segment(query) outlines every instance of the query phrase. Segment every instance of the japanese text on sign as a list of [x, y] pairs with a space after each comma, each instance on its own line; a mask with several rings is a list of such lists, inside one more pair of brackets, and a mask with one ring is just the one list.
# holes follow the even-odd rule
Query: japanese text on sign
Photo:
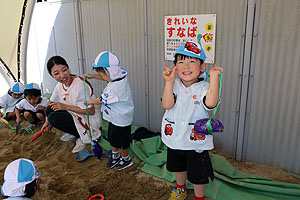
[[202, 47], [205, 51], [207, 57], [206, 62], [209, 63], [214, 63], [215, 34], [216, 14], [206, 14], [204, 15], [193, 15], [171, 16], [165, 16], [165, 60], [174, 60], [174, 55], [178, 47], [182, 44], [187, 41], [191, 41], [198, 42], [197, 38], [200, 33], [201, 39], [201, 43]]

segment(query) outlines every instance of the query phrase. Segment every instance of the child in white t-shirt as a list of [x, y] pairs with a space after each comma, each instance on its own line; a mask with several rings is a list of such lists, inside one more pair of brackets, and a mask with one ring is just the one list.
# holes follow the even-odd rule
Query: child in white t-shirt
[[6, 94], [1, 97], [0, 98], [0, 109], [2, 108], [3, 112], [3, 114], [0, 110], [0, 117], [1, 119], [2, 117], [7, 120], [9, 120], [13, 117], [15, 117], [15, 113], [14, 110], [17, 103], [23, 99], [24, 86], [22, 83], [18, 82], [13, 82], [15, 83], [11, 84], [10, 88]]
[[85, 77], [107, 81], [108, 83], [102, 94], [99, 98], [86, 102], [89, 104], [102, 104], [101, 110], [103, 113], [103, 118], [109, 122], [108, 133], [108, 139], [112, 147], [112, 155], [107, 164], [106, 167], [113, 168], [120, 170], [124, 169], [134, 164], [128, 154], [128, 149], [130, 145], [131, 125], [133, 120], [134, 110], [134, 106], [130, 88], [127, 76], [128, 72], [120, 67], [120, 61], [116, 55], [108, 51], [104, 51], [99, 54], [92, 65], [98, 74], [84, 74]]
[[15, 112], [16, 114], [16, 121], [18, 125], [22, 120], [20, 114], [23, 113], [26, 120], [30, 122], [30, 124], [26, 127], [28, 128], [35, 127], [37, 123], [41, 121], [44, 122], [45, 120], [45, 116], [44, 111], [48, 102], [48, 99], [41, 97], [41, 90], [37, 83], [30, 83], [25, 86], [24, 93], [25, 99], [21, 100], [16, 106]]

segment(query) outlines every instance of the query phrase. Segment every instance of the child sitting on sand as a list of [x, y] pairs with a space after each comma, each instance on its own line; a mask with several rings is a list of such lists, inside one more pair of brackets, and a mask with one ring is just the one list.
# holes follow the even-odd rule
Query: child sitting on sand
[[19, 199], [30, 200], [30, 198], [34, 196], [35, 193], [38, 188], [39, 178], [41, 174], [36, 164], [32, 161], [24, 158], [21, 158], [14, 161], [7, 165], [4, 172], [4, 182], [1, 188], [1, 194], [5, 197], [9, 197], [6, 199]]
[[48, 102], [48, 99], [41, 97], [41, 90], [37, 83], [32, 83], [28, 84], [27, 84], [24, 90], [24, 94], [25, 98], [16, 105], [15, 114], [16, 112], [16, 121], [18, 125], [22, 120], [20, 116], [20, 112], [24, 112], [24, 118], [31, 123], [26, 127], [29, 128], [34, 127], [40, 121], [45, 121], [45, 116], [44, 111]]
[[6, 94], [1, 97], [0, 98], [0, 109], [2, 108], [3, 112], [3, 113], [0, 111], [0, 118], [4, 117], [3, 118], [8, 121], [9, 120], [13, 117], [15, 116], [15, 114], [14, 110], [17, 103], [23, 99], [24, 86], [22, 83], [18, 82], [14, 82], [10, 87], [10, 88]]

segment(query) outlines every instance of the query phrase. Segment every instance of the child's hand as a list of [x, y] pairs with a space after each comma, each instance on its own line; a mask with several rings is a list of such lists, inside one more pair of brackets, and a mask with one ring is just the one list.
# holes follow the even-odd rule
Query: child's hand
[[92, 78], [93, 74], [89, 74], [87, 73], [82, 75], [84, 76], [82, 77], [87, 78]]
[[219, 76], [221, 71], [222, 72], [223, 72], [223, 68], [216, 65], [215, 64], [214, 68], [213, 68], [209, 71], [209, 75], [212, 76]]
[[89, 105], [93, 105], [93, 102], [91, 101], [85, 101], [85, 104]]
[[22, 120], [20, 117], [16, 117], [16, 123], [19, 124]]
[[45, 107], [40, 105], [36, 108], [38, 108], [38, 110], [44, 111], [45, 109]]
[[173, 81], [175, 80], [176, 72], [176, 66], [173, 67], [173, 69], [171, 69], [164, 63], [165, 70], [163, 72], [163, 76], [166, 81]]
[[42, 131], [45, 127], [46, 131], [50, 131], [52, 128], [52, 126], [47, 122], [45, 122], [42, 126], [41, 130], [39, 131]]

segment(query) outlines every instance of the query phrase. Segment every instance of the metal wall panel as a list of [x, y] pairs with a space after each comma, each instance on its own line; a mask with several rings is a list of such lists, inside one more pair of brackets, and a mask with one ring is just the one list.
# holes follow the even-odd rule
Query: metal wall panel
[[[216, 117], [224, 122], [225, 132], [215, 136], [215, 149], [234, 156], [236, 138], [236, 123], [239, 100], [239, 77], [241, 65], [243, 42], [242, 33], [243, 35], [243, 14], [246, 6], [245, 1], [234, 0], [226, 1], [197, 0], [189, 1], [158, 1], [147, 1], [148, 15], [149, 53], [149, 95], [151, 99], [149, 103], [150, 109], [150, 128], [156, 130], [160, 130], [161, 119], [164, 112], [160, 100], [164, 85], [164, 80], [162, 76], [164, 57], [164, 27], [164, 16], [169, 15], [182, 15], [201, 14], [216, 13], [217, 17], [216, 44], [216, 64], [221, 65], [224, 69], [224, 73], [222, 93], [222, 102], [217, 113]], [[170, 62], [167, 62], [170, 66], [174, 65]]]
[[148, 112], [146, 100], [146, 93], [147, 95], [146, 84], [145, 52], [144, 37], [145, 32], [144, 29], [144, 22], [143, 1], [139, 0], [110, 0], [109, 2], [111, 43], [112, 51], [119, 57], [121, 65], [124, 69], [128, 70], [128, 75], [135, 108], [134, 123], [136, 125], [143, 126], [147, 126], [147, 120]]
[[[99, 52], [106, 50], [112, 51], [114, 53], [119, 57], [121, 66], [129, 72], [128, 78], [130, 83], [135, 107], [134, 124], [141, 126], [147, 126], [147, 113], [146, 92], [147, 94], [146, 85], [145, 50], [144, 39], [145, 29], [143, 7], [143, 1], [137, 0], [100, 0], [94, 1], [81, 1], [79, 6], [80, 10], [80, 22], [82, 29], [83, 52], [85, 60], [84, 63], [84, 71], [90, 73], [97, 73], [91, 69], [91, 65]], [[106, 85], [106, 82], [102, 81], [92, 81], [97, 95], [101, 94], [103, 89]]]
[[[84, 70], [84, 73], [96, 73], [92, 68], [92, 64], [99, 53], [106, 50], [111, 50], [110, 33], [110, 24], [109, 9], [108, 0], [94, 0], [92, 1], [81, 1], [79, 5], [79, 9], [80, 17], [77, 16], [80, 22], [79, 24], [81, 33], [80, 35], [82, 42]], [[91, 83], [97, 96], [101, 95], [103, 90], [106, 86], [106, 82], [98, 80], [91, 80]]]
[[300, 28], [300, 1], [296, 0], [290, 0], [286, 1], [274, 0], [270, 1], [262, 0], [257, 2], [257, 7], [254, 34], [251, 74], [250, 91], [248, 99], [248, 108], [244, 151], [243, 158], [248, 160], [281, 167], [295, 173], [300, 174], [300, 160], [298, 159], [300, 154], [300, 122], [300, 89], [299, 85], [300, 77]]

